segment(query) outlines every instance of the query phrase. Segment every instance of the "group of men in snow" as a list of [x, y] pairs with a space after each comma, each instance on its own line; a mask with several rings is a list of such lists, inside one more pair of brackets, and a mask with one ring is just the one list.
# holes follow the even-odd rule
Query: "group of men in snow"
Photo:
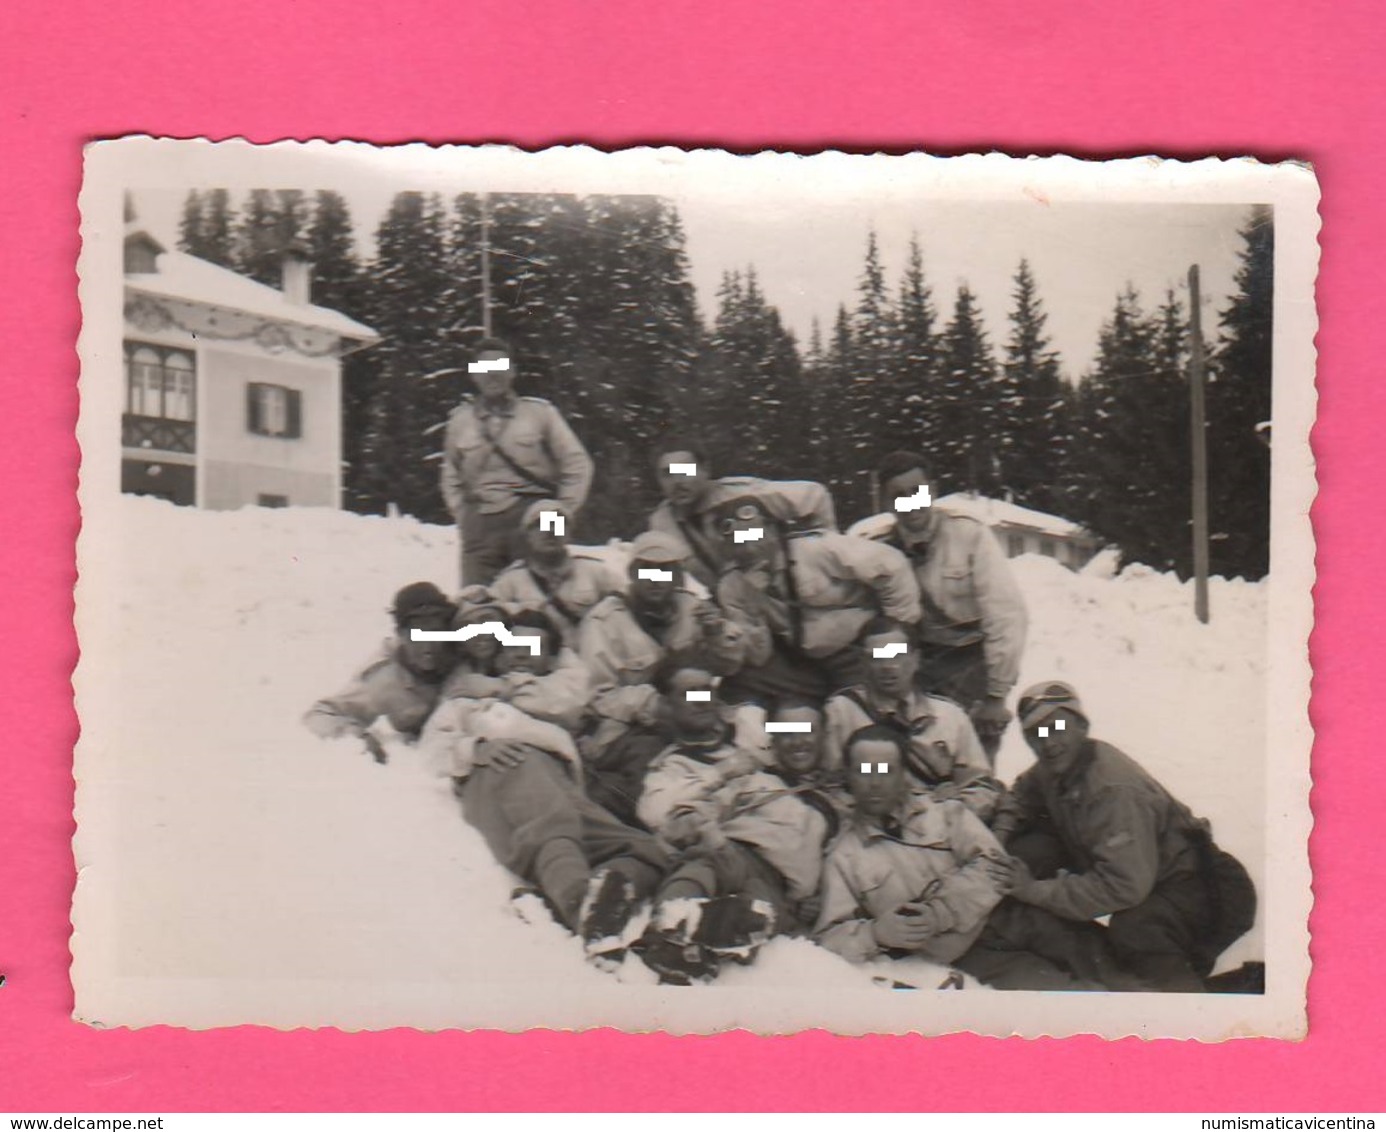
[[1002, 988], [1203, 991], [1219, 954], [1253, 924], [1256, 895], [1244, 868], [1214, 843], [1209, 827], [1129, 757], [1089, 734], [1089, 714], [1073, 686], [1050, 680], [1021, 691], [1014, 713], [1037, 762], [1007, 789], [994, 775], [1027, 630], [1024, 604], [996, 540], [980, 521], [932, 506], [925, 458], [892, 452], [876, 470], [896, 513], [878, 539], [838, 533], [831, 494], [820, 484], [714, 476], [698, 442], [669, 437], [651, 454], [663, 501], [631, 544], [625, 571], [570, 544], [593, 473], [588, 452], [550, 403], [514, 395], [511, 354], [504, 342], [486, 339], [469, 365], [479, 391], [448, 420], [441, 487], [461, 529], [463, 587], [454, 599], [426, 581], [406, 585], [394, 598], [395, 637], [346, 689], [313, 705], [306, 723], [322, 737], [359, 736], [379, 761], [386, 755], [371, 727], [385, 719], [452, 782], [466, 820], [480, 831], [497, 860], [534, 888], [598, 963], [635, 955], [668, 983], [707, 981], [727, 961], [747, 962], [772, 934], [803, 934], [854, 962], [916, 954]]

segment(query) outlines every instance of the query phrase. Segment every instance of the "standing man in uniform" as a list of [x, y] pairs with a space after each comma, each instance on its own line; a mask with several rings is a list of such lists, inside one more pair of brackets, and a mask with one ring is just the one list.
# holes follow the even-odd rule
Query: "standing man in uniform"
[[[878, 468], [879, 483], [895, 514], [895, 524], [882, 539], [908, 557], [921, 593], [924, 611], [919, 642], [920, 661], [919, 680], [925, 691], [951, 698], [967, 711], [993, 765], [1002, 735], [1012, 716], [1005, 702], [1018, 677], [1027, 631], [1027, 611], [1002, 549], [986, 525], [974, 517], [945, 511], [923, 501], [922, 487], [931, 499], [938, 494], [921, 455], [898, 451], [887, 455]], [[904, 509], [896, 504], [901, 498], [915, 501]]]
[[478, 344], [468, 368], [480, 396], [466, 399], [452, 413], [446, 426], [440, 486], [447, 505], [458, 524], [461, 543], [461, 585], [489, 584], [499, 571], [520, 556], [521, 518], [529, 504], [538, 499], [556, 498], [571, 515], [585, 503], [593, 475], [593, 463], [586, 449], [551, 402], [535, 397], [517, 397], [513, 389], [517, 373], [510, 347], [498, 338], [485, 338]]

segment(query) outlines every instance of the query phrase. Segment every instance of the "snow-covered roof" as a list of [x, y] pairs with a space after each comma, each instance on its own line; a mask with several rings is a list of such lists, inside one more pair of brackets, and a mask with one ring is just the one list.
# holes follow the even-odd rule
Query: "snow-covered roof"
[[965, 493], [955, 493], [941, 498], [936, 502], [944, 509], [970, 515], [992, 526], [1017, 527], [1062, 537], [1081, 537], [1088, 533], [1078, 524], [1064, 518], [1001, 500]]
[[345, 338], [366, 341], [379, 340], [377, 332], [337, 311], [311, 304], [293, 303], [277, 288], [265, 285], [229, 269], [183, 252], [167, 251], [158, 257], [157, 272], [127, 274], [125, 283], [130, 289], [161, 298], [194, 302], [242, 312], [270, 319], [327, 330]]
[[[989, 526], [1028, 530], [1055, 537], [1072, 538], [1092, 538], [1090, 534], [1078, 524], [1063, 518], [1003, 501], [965, 493], [955, 493], [935, 500], [935, 505], [946, 511], [973, 516]], [[848, 528], [848, 533], [869, 537], [882, 537], [894, 523], [894, 512], [883, 512], [862, 519]]]

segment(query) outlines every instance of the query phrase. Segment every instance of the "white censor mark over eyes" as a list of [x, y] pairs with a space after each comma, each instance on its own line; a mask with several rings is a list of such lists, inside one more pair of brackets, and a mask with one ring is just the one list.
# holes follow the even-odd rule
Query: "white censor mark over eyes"
[[812, 733], [812, 722], [765, 722], [764, 729], [767, 734], [786, 733]]
[[760, 540], [763, 536], [763, 528], [750, 528], [745, 530], [738, 530], [734, 532], [734, 542], [737, 543]]
[[433, 630], [411, 629], [411, 640], [418, 642], [464, 642], [483, 635], [492, 635], [505, 646], [527, 646], [535, 657], [539, 655], [542, 647], [542, 638], [538, 635], [512, 635], [504, 624], [496, 620], [467, 626], [454, 630]]
[[565, 523], [564, 516], [558, 512], [549, 510], [540, 511], [539, 520], [540, 531], [546, 531], [551, 528], [555, 536], [563, 536]]
[[[889, 772], [889, 764], [884, 762], [875, 764], [877, 774], [885, 774]], [[872, 764], [868, 762], [860, 763], [860, 773], [864, 774], [868, 774], [872, 772]]]
[[652, 568], [641, 568], [637, 570], [637, 577], [642, 580], [657, 582], [672, 582], [673, 578], [672, 571], [663, 570]]
[[506, 357], [496, 359], [475, 361], [468, 364], [468, 372], [472, 374], [491, 372], [504, 372], [510, 369], [510, 359]]
[[695, 463], [670, 463], [669, 468], [670, 474], [675, 475], [696, 476], [697, 472]]
[[922, 484], [913, 495], [896, 497], [894, 501], [895, 511], [900, 512], [906, 512], [931, 506], [932, 502], [927, 484]]
[[896, 642], [873, 648], [873, 657], [877, 659], [890, 659], [908, 652], [908, 645], [903, 642]]
[[710, 702], [712, 694], [710, 690], [690, 690], [686, 692], [686, 698], [687, 702]]
[[[1047, 738], [1049, 735], [1049, 728], [1045, 726], [1041, 726], [1036, 730], [1040, 738]], [[1065, 729], [1065, 721], [1061, 719], [1055, 721], [1053, 725], [1056, 731], [1061, 731]]]

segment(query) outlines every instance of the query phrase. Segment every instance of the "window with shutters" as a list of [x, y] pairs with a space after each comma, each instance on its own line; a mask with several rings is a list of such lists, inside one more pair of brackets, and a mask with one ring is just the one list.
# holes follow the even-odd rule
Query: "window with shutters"
[[301, 392], [286, 386], [266, 383], [249, 383], [247, 387], [247, 427], [250, 432], [260, 435], [282, 438], [299, 438], [302, 434]]

